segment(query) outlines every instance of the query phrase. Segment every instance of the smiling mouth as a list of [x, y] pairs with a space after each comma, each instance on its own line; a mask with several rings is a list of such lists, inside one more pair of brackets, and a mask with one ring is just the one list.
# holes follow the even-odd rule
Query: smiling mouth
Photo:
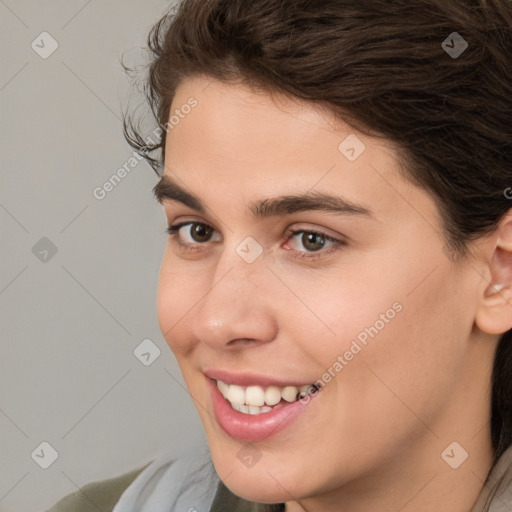
[[292, 386], [281, 387], [273, 386], [264, 387], [255, 385], [249, 386], [241, 386], [233, 384], [228, 384], [220, 380], [216, 380], [217, 386], [221, 394], [230, 404], [233, 409], [244, 414], [253, 415], [265, 414], [279, 408], [313, 395], [317, 393], [321, 388], [315, 384], [305, 385], [300, 387]]

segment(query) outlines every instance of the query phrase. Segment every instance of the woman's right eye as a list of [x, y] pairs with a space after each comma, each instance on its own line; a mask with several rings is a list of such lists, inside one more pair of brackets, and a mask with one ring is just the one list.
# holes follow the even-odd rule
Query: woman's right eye
[[210, 241], [212, 236], [215, 232], [214, 228], [206, 224], [195, 221], [188, 221], [169, 226], [166, 230], [170, 237], [178, 243], [182, 247], [187, 247], [191, 248], [194, 246], [200, 245]]

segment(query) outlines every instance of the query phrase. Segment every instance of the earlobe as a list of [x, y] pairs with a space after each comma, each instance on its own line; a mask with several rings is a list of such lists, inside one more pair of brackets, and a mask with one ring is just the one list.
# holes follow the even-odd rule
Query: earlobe
[[490, 334], [502, 334], [512, 328], [512, 213], [508, 212], [502, 219], [495, 232], [495, 236], [491, 237], [493, 245], [489, 249], [490, 256], [489, 261], [489, 267], [491, 282], [486, 286], [475, 320], [479, 329]]

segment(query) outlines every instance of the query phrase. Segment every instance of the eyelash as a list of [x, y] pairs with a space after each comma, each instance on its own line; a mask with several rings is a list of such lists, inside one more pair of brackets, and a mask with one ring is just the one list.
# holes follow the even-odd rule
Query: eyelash
[[[297, 253], [294, 257], [303, 260], [313, 261], [325, 256], [341, 250], [346, 245], [345, 241], [339, 240], [329, 236], [319, 231], [299, 229], [289, 231], [287, 241], [295, 236], [299, 234], [309, 234], [320, 235], [327, 242], [333, 243], [326, 249], [321, 249], [317, 251], [293, 251]], [[183, 226], [194, 225], [202, 226], [213, 229], [213, 228], [207, 224], [195, 221], [186, 221], [170, 226], [165, 230], [173, 242], [177, 244], [182, 251], [189, 252], [197, 252], [203, 250], [201, 246], [209, 242], [196, 242], [192, 244], [181, 242], [178, 237], [179, 231]]]

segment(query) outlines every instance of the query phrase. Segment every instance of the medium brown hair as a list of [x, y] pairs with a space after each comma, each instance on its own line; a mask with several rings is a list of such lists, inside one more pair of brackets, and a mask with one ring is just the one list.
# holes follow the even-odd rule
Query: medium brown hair
[[[283, 0], [183, 0], [175, 12], [169, 11], [153, 28], [148, 39], [151, 58], [145, 91], [152, 113], [161, 129], [158, 137], [145, 137], [133, 113], [125, 116], [124, 133], [129, 143], [147, 159], [158, 174], [162, 170], [165, 151], [165, 132], [176, 88], [184, 78], [203, 74], [225, 82], [239, 82], [270, 93], [279, 92], [326, 107], [338, 117], [364, 133], [389, 139], [396, 144], [406, 178], [430, 193], [438, 206], [443, 222], [442, 235], [451, 254], [458, 258], [467, 255], [469, 242], [493, 231], [512, 205], [505, 192], [512, 183], [512, 3], [508, 0]], [[512, 442], [512, 330], [501, 336], [495, 359], [492, 386], [492, 439], [496, 460]], [[455, 31], [469, 46], [457, 57], [445, 50], [454, 47]]]

